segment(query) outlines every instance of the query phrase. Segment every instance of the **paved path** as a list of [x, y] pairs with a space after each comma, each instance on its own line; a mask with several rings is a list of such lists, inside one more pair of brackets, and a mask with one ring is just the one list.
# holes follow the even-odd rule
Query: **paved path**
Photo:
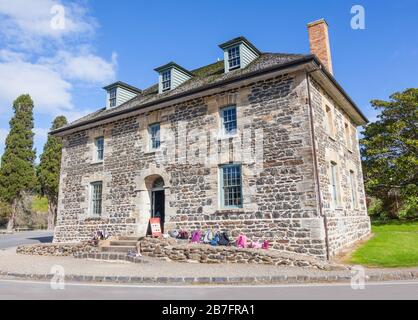
[[19, 245], [52, 242], [53, 232], [49, 231], [29, 231], [25, 232], [19, 232], [12, 234], [0, 234], [0, 249], [16, 247]]
[[338, 300], [343, 299], [418, 299], [418, 282], [402, 282], [368, 283], [364, 290], [354, 290], [348, 285], [343, 284], [293, 285], [261, 286], [149, 286], [90, 284], [66, 284], [63, 290], [52, 289], [48, 282], [13, 281], [5, 280], [0, 280], [0, 299], [106, 299], [116, 300], [121, 299], [126, 300], [130, 299], [141, 300], [145, 299], [156, 300], [179, 300], [183, 299], [202, 300], [207, 299], [211, 300], [246, 299], [281, 300], [300, 299], [304, 300], [311, 299], [317, 300], [326, 299]]

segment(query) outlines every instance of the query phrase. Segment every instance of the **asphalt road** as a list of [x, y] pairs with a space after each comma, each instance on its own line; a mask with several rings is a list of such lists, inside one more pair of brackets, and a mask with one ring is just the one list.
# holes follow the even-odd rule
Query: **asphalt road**
[[43, 243], [52, 242], [53, 232], [49, 231], [29, 231], [25, 232], [19, 232], [12, 234], [0, 234], [0, 249], [10, 248], [13, 247], [17, 247], [18, 245], [29, 244]]
[[245, 299], [278, 300], [300, 299], [305, 300], [312, 299], [316, 300], [327, 299], [335, 300], [348, 299], [379, 299], [418, 299], [418, 282], [402, 282], [370, 283], [362, 290], [353, 290], [349, 285], [339, 284], [296, 285], [262, 286], [151, 286], [96, 284], [65, 284], [64, 289], [53, 289], [49, 282], [39, 282], [11, 280], [0, 280], [0, 299], [60, 299], [76, 299], [87, 300], [91, 299], [128, 300], [140, 300], [144, 299], [155, 300], [202, 300], [206, 299], [211, 300]]

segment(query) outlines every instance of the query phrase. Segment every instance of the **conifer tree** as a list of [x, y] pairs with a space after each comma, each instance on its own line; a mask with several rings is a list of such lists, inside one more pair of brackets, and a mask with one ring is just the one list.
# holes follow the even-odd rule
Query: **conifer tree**
[[3, 201], [10, 204], [11, 208], [7, 229], [11, 231], [14, 227], [17, 213], [18, 203], [24, 193], [33, 189], [36, 183], [34, 164], [36, 153], [33, 147], [33, 139], [34, 135], [33, 130], [34, 123], [33, 116], [33, 102], [30, 96], [26, 94], [18, 97], [13, 103], [14, 115], [10, 121], [10, 130], [6, 140], [4, 153], [1, 160], [0, 175], [0, 196]]
[[[44, 147], [43, 152], [40, 158], [40, 163], [37, 172], [38, 179], [42, 195], [46, 196], [48, 200], [48, 230], [54, 230], [57, 212], [58, 194], [61, 162], [62, 144], [62, 138], [53, 136], [50, 135]], [[63, 116], [59, 116], [54, 119], [51, 130], [54, 130], [67, 124], [67, 119]]]

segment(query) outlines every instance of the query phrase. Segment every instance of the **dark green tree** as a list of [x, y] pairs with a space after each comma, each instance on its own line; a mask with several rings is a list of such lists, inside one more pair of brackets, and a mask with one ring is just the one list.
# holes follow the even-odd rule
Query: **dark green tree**
[[376, 121], [367, 125], [364, 129], [361, 145], [366, 188], [368, 195], [378, 198], [382, 203], [383, 210], [392, 218], [403, 217], [418, 217], [418, 189], [417, 185], [418, 179], [418, 88], [413, 88], [390, 95], [390, 101], [374, 100], [370, 102], [374, 108], [381, 111]]
[[[59, 137], [49, 135], [48, 139], [44, 147], [43, 152], [40, 158], [40, 163], [37, 169], [37, 173], [41, 194], [47, 197], [48, 201], [48, 230], [53, 230], [55, 224], [57, 212], [58, 194], [61, 162], [62, 144], [62, 139]], [[67, 124], [67, 119], [63, 116], [59, 116], [54, 119], [51, 130], [54, 130]]]
[[14, 115], [10, 121], [10, 130], [5, 143], [5, 150], [1, 160], [0, 175], [0, 196], [2, 200], [10, 205], [11, 211], [7, 228], [11, 231], [14, 227], [17, 213], [18, 203], [25, 192], [32, 191], [36, 183], [34, 164], [36, 153], [33, 147], [33, 139], [34, 135], [33, 130], [34, 123], [33, 116], [33, 101], [29, 95], [21, 95], [13, 102]]

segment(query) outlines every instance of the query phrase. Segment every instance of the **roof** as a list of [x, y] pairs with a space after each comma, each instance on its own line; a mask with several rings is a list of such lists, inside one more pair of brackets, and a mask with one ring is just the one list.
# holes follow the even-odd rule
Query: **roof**
[[184, 73], [192, 77], [193, 77], [193, 74], [192, 74], [186, 69], [177, 64], [178, 63], [172, 62], [170, 62], [162, 66], [155, 68], [154, 70], [158, 72], [161, 72], [169, 68], [173, 68], [173, 67], [178, 69]]
[[[313, 55], [272, 53], [262, 53], [257, 58], [244, 68], [231, 71], [227, 73], [224, 72], [224, 61], [222, 60], [191, 71], [189, 72], [194, 76], [174, 89], [158, 94], [158, 82], [146, 89], [142, 90], [137, 96], [117, 107], [108, 109], [102, 108], [77, 120], [50, 132], [55, 134], [86, 125], [94, 124], [95, 122], [119, 116], [126, 113], [161, 103], [191, 95], [195, 93], [224, 85], [263, 73], [269, 72], [272, 70], [289, 68], [290, 66], [314, 61], [320, 64], [319, 60]], [[333, 83], [337, 86], [340, 91], [354, 107], [359, 114], [367, 121], [363, 114], [332, 76], [328, 75]]]
[[249, 41], [249, 40], [242, 36], [235, 38], [219, 45], [220, 49], [224, 49], [228, 47], [237, 43], [242, 42], [246, 43], [248, 47], [250, 47], [253, 51], [259, 55], [262, 53]]
[[141, 93], [142, 91], [142, 90], [133, 86], [128, 84], [121, 81], [117, 81], [117, 82], [111, 84], [104, 87], [103, 88], [103, 89], [108, 90], [113, 88], [114, 87], [118, 86], [123, 87], [129, 90], [137, 93]]

